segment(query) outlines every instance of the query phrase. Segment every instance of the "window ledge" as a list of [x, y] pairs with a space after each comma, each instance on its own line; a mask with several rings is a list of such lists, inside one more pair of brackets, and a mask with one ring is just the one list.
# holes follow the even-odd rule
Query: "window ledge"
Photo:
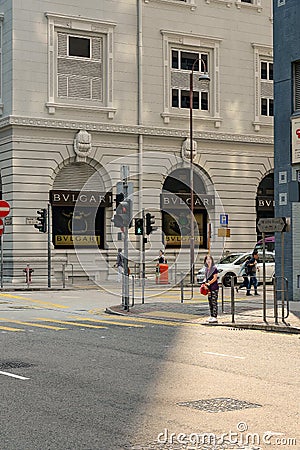
[[0, 103], [0, 115], [4, 114], [3, 113], [4, 105], [3, 103]]
[[256, 121], [252, 123], [255, 131], [257, 132], [260, 131], [261, 127], [273, 127], [274, 123], [273, 117], [268, 118], [264, 119], [266, 120]]
[[[181, 113], [173, 112], [165, 112], [160, 114], [163, 119], [165, 124], [169, 124], [171, 119], [190, 120], [189, 115]], [[201, 120], [209, 122], [214, 122], [214, 124], [215, 128], [219, 128], [221, 126], [222, 118], [218, 117], [214, 117], [194, 114], [193, 116], [193, 120]]]
[[261, 12], [262, 11], [261, 0], [254, 0], [254, 2], [253, 4], [241, 2], [240, 0], [205, 0], [206, 3], [209, 4], [212, 2], [215, 3], [221, 3], [227, 6], [227, 7], [231, 7], [234, 3], [238, 9], [244, 8], [244, 7], [257, 10], [257, 12]]
[[207, 4], [208, 4], [212, 3], [210, 2], [221, 3], [227, 6], [227, 7], [231, 7], [231, 6], [233, 2], [233, 0], [205, 0]]
[[111, 107], [105, 107], [93, 105], [89, 106], [85, 105], [78, 105], [63, 103], [53, 103], [47, 102], [46, 105], [49, 114], [53, 115], [56, 111], [56, 109], [73, 109], [85, 111], [95, 111], [106, 112], [108, 117], [108, 119], [113, 119], [115, 115], [116, 111], [116, 109]]
[[256, 0], [254, 4], [244, 3], [238, 0], [236, 0], [235, 3], [237, 8], [240, 9], [242, 8], [255, 9], [260, 13], [262, 10], [261, 2], [260, 0]]
[[178, 0], [145, 0], [143, 1], [147, 4], [154, 1], [156, 2], [163, 3], [168, 3], [174, 5], [184, 7], [189, 7], [193, 12], [196, 8], [195, 0], [188, 0], [184, 1]]

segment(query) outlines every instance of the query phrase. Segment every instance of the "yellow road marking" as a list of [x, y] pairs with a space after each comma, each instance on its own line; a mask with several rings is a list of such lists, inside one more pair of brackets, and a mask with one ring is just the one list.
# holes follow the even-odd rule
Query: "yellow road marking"
[[[91, 318], [84, 318], [80, 317], [80, 320], [83, 321], [87, 321], [99, 323], [105, 323], [115, 325], [140, 328], [144, 328], [144, 326], [143, 325], [131, 324], [118, 322], [107, 319], [100, 320]], [[71, 316], [68, 318], [73, 319], [78, 319], [78, 317], [75, 317]]]
[[160, 325], [175, 326], [198, 326], [198, 324], [194, 323], [186, 323], [180, 322], [164, 321], [164, 320], [145, 318], [137, 317], [117, 316], [120, 317], [120, 320], [133, 321], [145, 323]]
[[56, 323], [67, 325], [77, 326], [91, 328], [97, 328], [95, 329], [102, 328], [106, 328], [108, 327], [92, 325], [80, 323], [78, 323], [70, 321], [66, 321], [58, 320], [43, 318], [36, 318], [36, 320], [40, 320], [40, 321]]
[[41, 305], [64, 309], [68, 308], [68, 307], [63, 305], [45, 301], [40, 300], [36, 300], [25, 297], [9, 294], [4, 293], [0, 293], [0, 296], [19, 300], [23, 301], [27, 301], [33, 303], [39, 304]]
[[25, 330], [17, 328], [2, 326], [0, 326], [0, 330], [11, 331], [23, 331]]
[[57, 330], [61, 330], [66, 328], [52, 326], [48, 325], [37, 324], [29, 322], [25, 322], [17, 320], [11, 320], [4, 318], [0, 318], [1, 321], [3, 321], [11, 323], [23, 325], [35, 327], [50, 329]]

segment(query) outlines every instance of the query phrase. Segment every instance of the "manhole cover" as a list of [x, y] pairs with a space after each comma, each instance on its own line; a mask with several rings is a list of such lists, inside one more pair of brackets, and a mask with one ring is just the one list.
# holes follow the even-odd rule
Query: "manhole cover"
[[261, 407], [262, 405], [234, 399], [230, 398], [215, 398], [213, 399], [207, 399], [188, 402], [181, 402], [177, 404], [180, 406], [184, 406], [212, 413], [244, 409]]
[[25, 368], [31, 367], [32, 365], [32, 364], [20, 361], [0, 361], [0, 368], [1, 370], [6, 369]]

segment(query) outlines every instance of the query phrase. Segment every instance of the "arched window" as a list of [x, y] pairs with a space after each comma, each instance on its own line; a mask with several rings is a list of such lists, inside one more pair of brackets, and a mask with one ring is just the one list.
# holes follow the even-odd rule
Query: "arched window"
[[[270, 173], [263, 178], [258, 187], [256, 203], [257, 223], [260, 218], [270, 218], [274, 217], [274, 174]], [[257, 228], [257, 235], [258, 241], [262, 237], [261, 233]]]
[[[189, 212], [191, 202], [190, 173], [190, 169], [176, 169], [167, 177], [164, 183], [161, 197], [162, 219], [162, 228], [165, 239], [165, 246], [170, 248], [189, 247], [190, 243], [191, 229], [191, 216]], [[196, 223], [194, 226], [195, 244], [200, 248], [207, 248], [207, 208], [208, 204], [211, 199], [206, 193], [205, 186], [200, 176], [195, 172], [193, 176], [194, 208], [194, 216]]]
[[56, 177], [53, 185], [53, 189], [50, 193], [50, 199], [52, 207], [52, 229], [53, 243], [56, 248], [61, 249], [74, 248], [75, 245], [84, 248], [89, 248], [97, 246], [100, 248], [105, 248], [105, 206], [111, 206], [111, 196], [106, 195], [102, 178], [98, 172], [92, 167], [85, 163], [72, 163], [60, 170]]

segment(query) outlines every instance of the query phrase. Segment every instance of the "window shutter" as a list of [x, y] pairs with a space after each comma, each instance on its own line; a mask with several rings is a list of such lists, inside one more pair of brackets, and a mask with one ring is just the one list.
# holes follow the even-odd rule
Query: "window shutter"
[[103, 84], [102, 79], [103, 75], [102, 64], [102, 58], [103, 38], [91, 38], [92, 42], [92, 58], [77, 58], [69, 57], [67, 49], [68, 33], [58, 33], [58, 53], [57, 70], [58, 90], [57, 95], [60, 97], [75, 99], [96, 100], [102, 102], [103, 100]]
[[53, 186], [53, 190], [69, 190], [80, 191], [88, 181], [87, 190], [94, 191], [104, 192], [104, 185], [101, 176], [97, 173], [95, 169], [87, 164], [83, 163], [72, 163], [62, 168], [56, 177]]

